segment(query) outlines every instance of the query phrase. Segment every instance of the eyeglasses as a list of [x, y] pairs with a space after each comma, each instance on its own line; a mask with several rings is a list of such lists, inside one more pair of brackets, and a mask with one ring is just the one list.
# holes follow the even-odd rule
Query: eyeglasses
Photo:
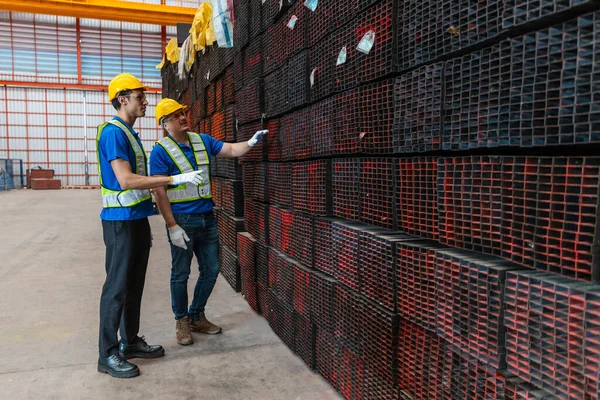
[[142, 94], [137, 95], [133, 96], [131, 94], [121, 95], [121, 96], [129, 98], [133, 97], [135, 99], [141, 102], [143, 102], [147, 100], [147, 99], [146, 95], [142, 93]]
[[165, 122], [174, 120], [179, 119], [183, 116], [185, 116], [185, 112], [183, 110], [179, 110], [164, 120], [167, 121]]

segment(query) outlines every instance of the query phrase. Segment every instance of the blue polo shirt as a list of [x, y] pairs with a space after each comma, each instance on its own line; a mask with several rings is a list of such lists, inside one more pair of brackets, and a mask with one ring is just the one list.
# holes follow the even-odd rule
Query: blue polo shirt
[[[156, 145], [153, 149], [150, 156], [150, 165], [151, 175], [176, 175], [181, 173], [179, 169], [162, 146]], [[207, 212], [212, 210], [214, 206], [212, 199], [202, 199], [193, 201], [178, 203], [171, 203], [172, 212], [176, 215], [202, 213]], [[221, 152], [224, 143], [206, 134], [200, 134], [209, 155], [211, 159]], [[180, 147], [194, 169], [197, 170], [197, 164], [191, 147], [176, 141], [169, 135]]]
[[[110, 162], [118, 158], [129, 162], [131, 166], [131, 170], [135, 172], [135, 154], [125, 133], [118, 127], [112, 124], [107, 124], [103, 129], [97, 151], [98, 151], [103, 186], [111, 190], [122, 190], [115, 175]], [[154, 215], [154, 211], [151, 198], [133, 207], [103, 208], [100, 217], [103, 220], [117, 221], [126, 220], [134, 220], [148, 217]], [[128, 127], [130, 131], [143, 148], [138, 135], [125, 121], [116, 116], [112, 119], [118, 120]]]

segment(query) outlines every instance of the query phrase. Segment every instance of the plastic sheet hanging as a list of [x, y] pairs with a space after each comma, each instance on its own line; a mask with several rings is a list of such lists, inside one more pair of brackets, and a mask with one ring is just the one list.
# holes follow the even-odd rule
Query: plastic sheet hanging
[[227, 0], [211, 0], [213, 8], [213, 25], [217, 43], [219, 47], [229, 48], [233, 47], [233, 18], [232, 20], [233, 9]]
[[178, 70], [178, 74], [180, 79], [184, 79], [189, 72], [191, 67], [195, 60], [195, 56], [196, 52], [193, 45], [190, 38], [192, 37], [188, 36], [182, 45], [179, 59]]
[[159, 64], [157, 64], [155, 68], [158, 69], [162, 69], [163, 65], [164, 66], [166, 59], [165, 55], [164, 53], [161, 61]]
[[195, 52], [204, 50], [207, 46], [211, 46], [216, 40], [212, 17], [213, 11], [212, 3], [205, 2], [200, 5], [197, 11], [193, 22], [189, 32]]
[[177, 43], [177, 39], [174, 37], [170, 39], [170, 40], [166, 47], [166, 51], [165, 49], [167, 59], [173, 64], [178, 62], [179, 60], [181, 50], [178, 46]]

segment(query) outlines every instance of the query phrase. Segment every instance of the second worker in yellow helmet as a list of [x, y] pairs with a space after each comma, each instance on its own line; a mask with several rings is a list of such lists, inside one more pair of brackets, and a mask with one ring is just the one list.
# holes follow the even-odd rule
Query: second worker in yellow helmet
[[[207, 301], [215, 285], [219, 270], [218, 259], [218, 234], [216, 220], [213, 211], [210, 171], [210, 160], [214, 157], [241, 157], [254, 147], [268, 131], [264, 130], [256, 132], [249, 141], [240, 143], [226, 143], [219, 141], [208, 135], [189, 132], [189, 124], [186, 114], [187, 106], [165, 97], [156, 105], [156, 114], [157, 124], [161, 125], [167, 134], [153, 149], [150, 159], [150, 167], [152, 176], [167, 176], [177, 173], [199, 171], [203, 181], [198, 185], [185, 184], [162, 187], [155, 190], [157, 204], [166, 223], [169, 240], [171, 245], [172, 265], [170, 282], [172, 307], [176, 322], [176, 337], [179, 344], [188, 345], [193, 343], [192, 331], [215, 335], [223, 329], [207, 320], [204, 312]], [[200, 273], [195, 286], [192, 302], [188, 303], [187, 283], [190, 275], [190, 267], [195, 254], [197, 259]]]

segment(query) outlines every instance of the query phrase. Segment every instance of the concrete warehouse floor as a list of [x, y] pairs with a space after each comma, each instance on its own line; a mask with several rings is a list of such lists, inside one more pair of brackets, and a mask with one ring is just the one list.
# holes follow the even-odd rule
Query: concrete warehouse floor
[[[195, 344], [184, 348], [176, 343], [169, 291], [170, 253], [162, 218], [157, 216], [151, 218], [154, 237], [143, 300], [141, 330], [151, 343], [164, 345], [166, 357], [153, 360], [135, 360], [143, 374], [135, 379], [119, 380], [96, 372], [99, 293], [104, 280], [104, 251], [99, 213], [101, 205], [99, 190], [77, 190], [43, 191], [20, 190], [0, 193], [0, 399], [292, 399], [340, 399], [337, 393], [317, 374], [311, 371], [275, 335], [265, 319], [255, 313], [240, 295], [233, 292], [221, 276], [207, 306], [207, 316], [224, 328], [224, 333], [216, 336], [194, 334]], [[197, 278], [197, 270], [191, 275], [191, 282]]]

